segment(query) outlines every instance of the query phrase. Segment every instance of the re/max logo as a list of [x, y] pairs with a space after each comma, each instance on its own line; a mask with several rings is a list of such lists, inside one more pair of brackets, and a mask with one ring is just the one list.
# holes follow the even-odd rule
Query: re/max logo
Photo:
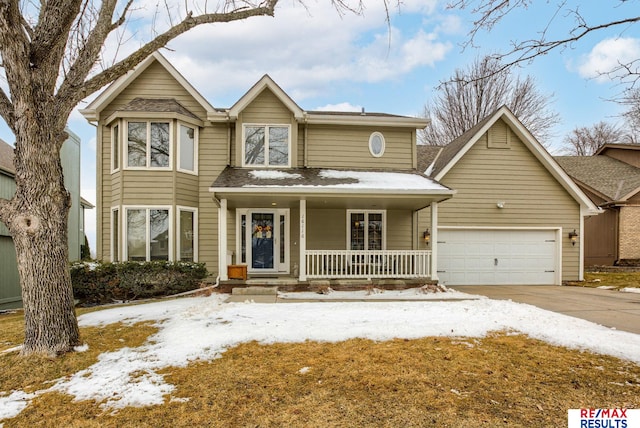
[[568, 412], [568, 428], [640, 428], [640, 409], [624, 409], [620, 408], [608, 409], [590, 409], [585, 408], [581, 409], [570, 409]]
[[580, 409], [580, 417], [583, 418], [627, 418], [627, 409]]

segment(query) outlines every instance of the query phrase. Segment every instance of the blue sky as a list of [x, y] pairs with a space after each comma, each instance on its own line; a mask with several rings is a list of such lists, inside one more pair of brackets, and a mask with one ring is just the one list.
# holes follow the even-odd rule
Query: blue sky
[[[306, 8], [291, 0], [279, 4], [275, 18], [261, 17], [234, 23], [199, 27], [173, 41], [163, 53], [190, 82], [216, 107], [230, 107], [266, 72], [304, 109], [361, 110], [419, 116], [438, 83], [451, 75], [456, 68], [465, 68], [475, 57], [508, 49], [510, 40], [534, 37], [553, 18], [555, 1], [537, 2], [528, 9], [516, 12], [489, 33], [480, 33], [475, 48], [461, 49], [472, 24], [472, 17], [467, 11], [447, 10], [445, 0], [404, 0], [400, 9], [393, 8], [389, 27], [382, 0], [367, 0], [363, 15], [345, 14], [341, 16], [330, 6], [329, 0], [306, 0]], [[620, 108], [609, 100], [623, 89], [610, 80], [597, 77], [597, 72], [625, 57], [640, 58], [640, 28], [626, 27], [597, 32], [563, 51], [555, 51], [515, 70], [518, 74], [534, 76], [542, 93], [554, 94], [553, 109], [560, 114], [561, 122], [555, 129], [555, 138], [548, 142], [553, 153], [559, 153], [563, 137], [577, 126], [589, 126], [601, 120], [615, 121]], [[70, 128], [82, 138], [82, 194], [95, 203], [95, 129], [75, 111], [69, 122]], [[147, 18], [158, 3], [154, 0], [140, 0], [131, 25], [122, 32], [128, 43], [116, 49], [117, 43], [113, 39], [106, 47], [106, 56], [121, 56], [133, 50], [147, 38], [151, 25]], [[568, 0], [568, 6], [579, 5], [581, 13], [595, 24], [635, 15], [636, 2], [600, 1], [583, 2]], [[549, 28], [550, 33], [565, 36], [567, 29], [573, 28], [573, 17], [558, 13]], [[93, 248], [95, 244], [95, 221], [92, 213], [87, 218], [87, 231]], [[12, 143], [14, 138], [4, 123], [0, 123], [0, 138]], [[161, 18], [155, 25], [164, 25]]]

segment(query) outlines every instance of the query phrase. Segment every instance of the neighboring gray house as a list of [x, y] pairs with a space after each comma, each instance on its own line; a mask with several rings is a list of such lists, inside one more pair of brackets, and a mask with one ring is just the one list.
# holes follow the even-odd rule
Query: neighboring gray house
[[[71, 261], [81, 259], [81, 247], [84, 243], [84, 209], [93, 207], [90, 203], [80, 197], [80, 138], [68, 129], [69, 138], [64, 144], [61, 150], [61, 157], [65, 181], [65, 186], [71, 195], [72, 204], [69, 214], [69, 228], [68, 232], [69, 246], [69, 257]], [[0, 222], [0, 309], [19, 307], [21, 303], [21, 293], [15, 251], [12, 239], [5, 225]], [[15, 170], [13, 164], [14, 151], [12, 146], [0, 139], [0, 197], [10, 199], [15, 191]]]

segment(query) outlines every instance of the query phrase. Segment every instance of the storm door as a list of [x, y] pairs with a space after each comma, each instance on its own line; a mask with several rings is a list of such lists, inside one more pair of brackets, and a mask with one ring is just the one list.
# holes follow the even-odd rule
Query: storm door
[[238, 213], [239, 224], [240, 246], [238, 253], [241, 257], [241, 262], [248, 265], [249, 272], [258, 273], [287, 273], [289, 269], [289, 235], [288, 210], [244, 210]]

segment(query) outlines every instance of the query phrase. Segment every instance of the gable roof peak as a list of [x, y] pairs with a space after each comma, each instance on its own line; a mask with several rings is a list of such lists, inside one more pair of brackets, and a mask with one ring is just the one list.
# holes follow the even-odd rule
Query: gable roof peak
[[159, 51], [155, 51], [135, 67], [113, 82], [96, 98], [84, 109], [80, 109], [80, 113], [89, 121], [95, 121], [99, 119], [100, 112], [110, 103], [131, 83], [155, 62], [159, 63], [207, 112], [215, 112], [216, 110], [183, 76]]
[[293, 100], [273, 79], [269, 74], [264, 74], [228, 111], [229, 118], [235, 119], [250, 103], [266, 89], [269, 89], [292, 113], [297, 120], [302, 120], [305, 115], [304, 111]]

